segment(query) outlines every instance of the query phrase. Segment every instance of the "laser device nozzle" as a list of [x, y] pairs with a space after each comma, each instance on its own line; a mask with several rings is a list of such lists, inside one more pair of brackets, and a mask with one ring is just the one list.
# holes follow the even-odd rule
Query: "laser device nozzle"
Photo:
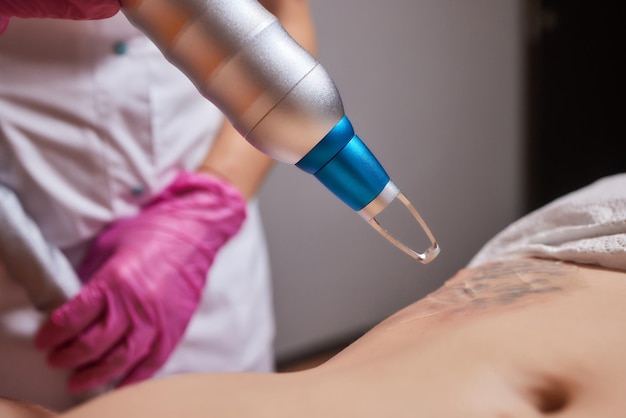
[[[425, 264], [436, 258], [441, 250], [433, 235], [421, 216], [406, 197], [392, 181], [378, 160], [356, 134], [348, 117], [344, 117], [299, 161], [295, 165], [306, 172], [313, 175], [343, 202], [354, 210], [377, 231], [398, 248], [413, 258]], [[403, 243], [382, 226], [377, 218], [395, 199], [401, 202], [420, 226], [430, 242], [430, 247], [420, 253]]]
[[434, 260], [440, 254], [440, 248], [437, 242], [429, 228], [421, 216], [404, 194], [399, 192], [396, 197], [408, 210], [413, 217], [418, 223], [430, 242], [430, 246], [421, 252], [411, 248], [395, 237], [384, 228], [374, 216], [367, 222], [377, 231], [390, 242], [406, 254], [424, 264], [426, 264]]

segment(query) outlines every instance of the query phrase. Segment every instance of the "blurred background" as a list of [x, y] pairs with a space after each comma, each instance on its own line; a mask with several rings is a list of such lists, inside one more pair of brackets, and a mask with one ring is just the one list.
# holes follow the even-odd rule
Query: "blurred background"
[[[344, 346], [387, 316], [432, 291], [464, 265], [490, 237], [523, 214], [552, 199], [607, 174], [626, 170], [626, 141], [623, 124], [623, 67], [614, 58], [624, 52], [623, 17], [616, 2], [606, 7], [568, 1], [509, 0], [310, 0], [318, 30], [319, 58], [335, 81], [356, 131], [382, 163], [392, 178], [420, 212], [443, 248], [440, 256], [431, 264], [421, 265], [391, 245], [311, 176], [284, 164], [276, 167], [260, 195], [271, 254], [277, 322], [276, 347], [279, 365], [328, 348]], [[421, 235], [417, 224], [406, 218], [392, 220], [392, 233]]]

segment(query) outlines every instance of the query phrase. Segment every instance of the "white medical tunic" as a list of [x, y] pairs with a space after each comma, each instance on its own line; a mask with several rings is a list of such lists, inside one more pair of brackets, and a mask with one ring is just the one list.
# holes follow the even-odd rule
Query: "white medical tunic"
[[[150, 41], [120, 15], [101, 21], [14, 20], [0, 39], [0, 183], [14, 190], [28, 214], [36, 221], [48, 242], [59, 247], [75, 266], [89, 243], [105, 225], [119, 218], [136, 214], [141, 206], [170, 183], [180, 169], [192, 170], [202, 161], [222, 121], [222, 114], [197, 92], [189, 80], [166, 60]], [[272, 348], [274, 330], [268, 261], [261, 223], [256, 205], [249, 205], [248, 217], [240, 233], [221, 249], [210, 272], [202, 303], [188, 328], [184, 338], [158, 375], [202, 371], [270, 371], [273, 365]], [[62, 410], [78, 400], [65, 392], [66, 371], [49, 369], [45, 364], [45, 353], [37, 352], [32, 345], [32, 337], [42, 318], [31, 306], [22, 289], [0, 272], [0, 395], [19, 398]]]

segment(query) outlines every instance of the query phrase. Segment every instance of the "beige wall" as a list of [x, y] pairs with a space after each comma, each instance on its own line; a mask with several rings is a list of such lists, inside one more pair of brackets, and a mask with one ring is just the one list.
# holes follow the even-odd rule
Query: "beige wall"
[[[261, 195], [272, 259], [278, 332], [276, 346], [280, 359], [353, 335], [431, 290], [465, 264], [487, 238], [521, 214], [522, 154], [522, 97], [521, 0], [310, 0], [318, 28], [320, 60], [335, 80], [356, 131], [382, 163], [395, 182], [414, 203], [442, 245], [442, 253], [436, 261], [424, 267], [389, 244], [312, 177], [284, 164], [276, 168]], [[416, 225], [403, 220], [398, 227], [417, 231]]]

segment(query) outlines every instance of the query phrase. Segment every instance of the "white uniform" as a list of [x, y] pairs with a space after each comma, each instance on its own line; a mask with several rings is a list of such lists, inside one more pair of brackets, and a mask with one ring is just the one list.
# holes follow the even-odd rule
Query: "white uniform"
[[[197, 92], [189, 80], [168, 62], [151, 42], [119, 15], [100, 21], [14, 20], [0, 39], [0, 183], [14, 190], [28, 213], [38, 224], [47, 240], [61, 249], [74, 265], [84, 252], [87, 244], [106, 224], [118, 218], [135, 214], [140, 206], [170, 183], [179, 169], [193, 169], [202, 160], [222, 120], [221, 113]], [[272, 347], [274, 330], [268, 260], [257, 205], [251, 204], [243, 230], [220, 251], [210, 272], [203, 300], [182, 341], [158, 375], [189, 371], [270, 371], [273, 365]], [[32, 346], [32, 337], [41, 319], [18, 286], [0, 272], [0, 396], [11, 396], [56, 408], [64, 408], [76, 401], [65, 392], [66, 372], [46, 368], [43, 353], [36, 352]]]

